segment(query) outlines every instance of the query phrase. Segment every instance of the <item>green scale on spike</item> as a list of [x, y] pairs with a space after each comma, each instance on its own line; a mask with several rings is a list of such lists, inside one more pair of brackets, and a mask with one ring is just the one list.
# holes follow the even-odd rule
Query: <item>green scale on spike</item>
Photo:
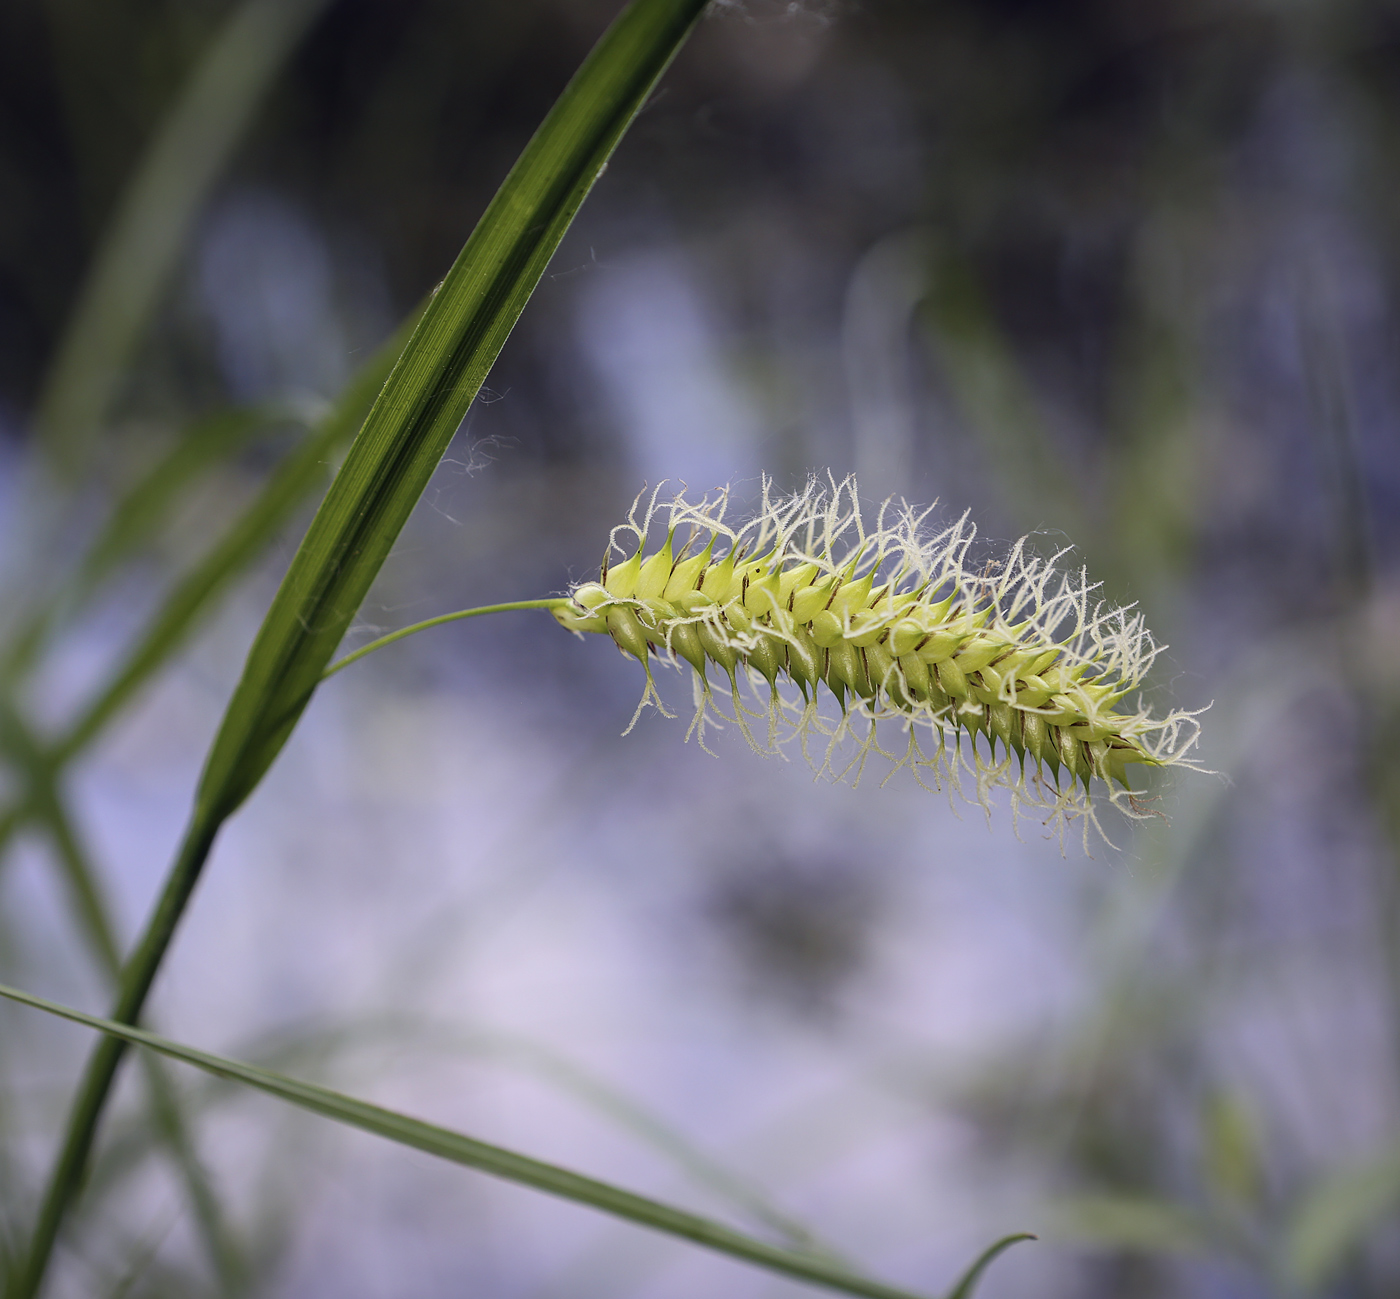
[[[738, 690], [746, 670], [764, 682], [771, 697], [770, 736], [779, 711], [788, 709], [798, 730], [823, 726], [815, 709], [823, 685], [834, 697], [842, 717], [897, 718], [927, 726], [937, 738], [939, 759], [916, 759], [921, 766], [944, 760], [943, 774], [957, 781], [951, 758], [961, 736], [984, 737], [970, 748], [982, 774], [981, 748], [990, 749], [998, 783], [1020, 790], [1021, 798], [1064, 814], [1075, 787], [1104, 781], [1114, 802], [1139, 815], [1127, 798], [1129, 766], [1177, 763], [1194, 738], [1194, 715], [1178, 712], [1164, 718], [1115, 708], [1139, 683], [1156, 650], [1138, 617], [1088, 602], [1088, 588], [1014, 547], [1010, 559], [974, 575], [961, 562], [973, 530], [961, 523], [930, 543], [918, 535], [907, 507], [904, 525], [868, 533], [858, 522], [854, 484], [847, 480], [829, 494], [812, 484], [799, 497], [765, 501], [765, 511], [738, 532], [722, 525], [723, 509], [675, 498], [664, 545], [645, 554], [646, 521], [628, 525], [639, 541], [634, 553], [573, 590], [571, 603], [553, 611], [563, 626], [577, 632], [603, 633], [646, 667], [651, 692], [649, 655], [684, 661], [697, 673], [698, 723], [711, 703], [708, 664], [717, 664], [732, 686], [736, 718], [752, 744]], [[778, 688], [786, 680], [798, 688], [803, 704], [785, 704]], [[691, 540], [677, 552], [677, 531], [687, 524]], [[1189, 739], [1173, 747], [1161, 741], [1184, 731]], [[1020, 776], [1014, 782], [1003, 770], [1014, 761]], [[1093, 815], [1077, 802], [1066, 814]], [[852, 528], [856, 534], [843, 549], [839, 538]]]

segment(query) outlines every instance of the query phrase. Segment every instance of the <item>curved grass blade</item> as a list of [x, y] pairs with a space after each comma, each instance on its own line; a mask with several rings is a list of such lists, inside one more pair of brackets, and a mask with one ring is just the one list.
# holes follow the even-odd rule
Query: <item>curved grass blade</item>
[[273, 79], [329, 0], [245, 0], [218, 33], [131, 179], [112, 218], [40, 396], [37, 417], [38, 435], [52, 462], [69, 474], [77, 470], [85, 447], [101, 423], [117, 393], [128, 360], [184, 250], [188, 233], [213, 183], [221, 173]]
[[177, 652], [224, 592], [252, 564], [322, 480], [329, 460], [350, 440], [385, 381], [413, 324], [412, 320], [393, 335], [362, 368], [313, 431], [283, 459], [253, 503], [222, 539], [177, 582], [120, 664], [94, 694], [52, 748], [57, 763], [68, 762], [92, 740], [143, 685]]
[[0, 657], [0, 677], [13, 682], [30, 670], [59, 624], [74, 613], [114, 570], [160, 530], [190, 482], [243, 449], [272, 427], [296, 419], [292, 412], [258, 407], [241, 407], [221, 411], [199, 422], [182, 434], [178, 442], [157, 460], [117, 503], [71, 574], [43, 599], [13, 636]]
[[[632, 0], [594, 48], [518, 159], [427, 308], [318, 510], [261, 627], [204, 768], [189, 825], [149, 922], [127, 963], [112, 1019], [135, 1023], [222, 823], [251, 792], [284, 745], [341, 638], [569, 225], [617, 144], [704, 9], [708, 0]], [[98, 1044], [82, 1078], [14, 1299], [30, 1299], [39, 1290], [62, 1218], [77, 1190], [124, 1045], [110, 1036]]]
[[[50, 837], [74, 920], [101, 974], [115, 987], [120, 977], [120, 953], [109, 907], [86, 851], [64, 805], [51, 768], [28, 727], [6, 702], [0, 699], [0, 743], [29, 780], [31, 804]], [[185, 1185], [200, 1239], [226, 1291], [232, 1293], [241, 1285], [244, 1271], [240, 1250], [227, 1229], [220, 1204], [196, 1152], [175, 1091], [160, 1060], [150, 1055], [145, 1062], [153, 1133], [169, 1152]]]
[[202, 477], [239, 455], [260, 439], [294, 430], [301, 437], [320, 422], [309, 411], [275, 404], [232, 407], [214, 412], [181, 432], [178, 439], [118, 501], [93, 540], [72, 578], [74, 601], [92, 593], [112, 572], [153, 540], [178, 508], [189, 488]]
[[754, 1223], [775, 1232], [790, 1248], [827, 1259], [832, 1264], [852, 1271], [847, 1261], [803, 1224], [782, 1211], [748, 1181], [714, 1159], [670, 1125], [629, 1096], [558, 1053], [534, 1041], [511, 1034], [481, 1032], [466, 1035], [431, 1027], [431, 1042], [447, 1049], [460, 1046], [511, 1062], [565, 1092], [629, 1132], [671, 1162], [694, 1183], [723, 1198]]
[[276, 757], [569, 225], [626, 129], [704, 8], [707, 0], [633, 0], [600, 41], [553, 107], [498, 191], [428, 307], [308, 531], [260, 631], [199, 784], [196, 815], [203, 820], [222, 820], [246, 798]]
[[[289, 1026], [247, 1044], [238, 1054], [250, 1065], [281, 1074], [327, 1067], [332, 1060], [344, 1061], [351, 1051], [388, 1049], [397, 1060], [406, 1048], [416, 1047], [455, 1057], [463, 1052], [525, 1071], [640, 1140], [694, 1185], [718, 1197], [755, 1226], [770, 1230], [790, 1249], [824, 1258], [847, 1271], [855, 1270], [832, 1247], [777, 1206], [758, 1187], [710, 1155], [632, 1097], [552, 1049], [517, 1035], [393, 1015], [337, 1025]], [[132, 1117], [120, 1130], [111, 1133], [91, 1166], [87, 1193], [109, 1192], [121, 1179], [133, 1175], [157, 1144], [149, 1126]], [[201, 1114], [243, 1092], [235, 1079], [211, 1079], [201, 1093], [191, 1089], [187, 1103], [194, 1112]]]
[[[312, 1084], [176, 1043], [145, 1031], [88, 1014], [0, 984], [0, 996], [61, 1017], [178, 1060], [216, 1076], [246, 1084], [306, 1110], [437, 1157], [563, 1198], [785, 1275], [846, 1294], [876, 1299], [918, 1299], [910, 1292], [841, 1269], [824, 1258], [775, 1246], [706, 1218], [603, 1182]], [[972, 1282], [996, 1253], [1023, 1237], [1013, 1237], [996, 1245], [975, 1266]], [[967, 1279], [955, 1293], [956, 1299], [967, 1299]]]
[[995, 1242], [978, 1257], [948, 1295], [946, 1299], [971, 1299], [982, 1276], [993, 1261], [1009, 1248], [1020, 1242], [1039, 1239], [1031, 1233], [1014, 1233]]
[[[258, 557], [323, 478], [326, 465], [354, 435], [401, 351], [418, 317], [416, 312], [366, 362], [302, 443], [283, 460], [254, 501], [220, 541], [180, 578], [119, 663], [48, 750], [47, 759], [56, 773], [90, 743], [145, 684], [182, 647], [204, 617], [216, 606], [219, 598]], [[0, 853], [34, 811], [24, 800], [0, 813]], [[118, 540], [130, 540], [126, 524], [114, 519], [121, 530]]]
[[1285, 1236], [1282, 1271], [1290, 1289], [1305, 1294], [1317, 1293], [1378, 1224], [1393, 1218], [1400, 1199], [1400, 1148], [1395, 1148], [1372, 1160], [1340, 1169], [1311, 1187], [1294, 1210]]

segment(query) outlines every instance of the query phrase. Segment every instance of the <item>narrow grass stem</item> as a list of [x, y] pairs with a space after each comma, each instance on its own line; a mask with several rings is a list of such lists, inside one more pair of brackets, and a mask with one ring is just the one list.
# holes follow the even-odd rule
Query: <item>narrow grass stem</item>
[[[238, 1247], [230, 1235], [216, 1194], [196, 1151], [173, 1084], [160, 1060], [144, 1052], [142, 1058], [155, 1130], [164, 1141], [186, 1187], [197, 1232], [214, 1269], [228, 1291], [240, 1289], [247, 1272]], [[121, 973], [121, 959], [113, 922], [94, 870], [57, 789], [50, 783], [40, 796], [37, 814], [47, 825], [62, 872], [74, 897], [76, 910], [104, 974], [115, 984]]]
[[[231, 1237], [214, 1189], [196, 1151], [172, 1081], [158, 1058], [142, 1053], [153, 1123], [186, 1187], [197, 1233], [214, 1269], [228, 1291], [237, 1291], [247, 1275], [240, 1249]], [[49, 828], [63, 873], [80, 904], [91, 947], [100, 954], [104, 973], [114, 981], [120, 976], [120, 957], [111, 918], [91, 866], [61, 801], [55, 796], [40, 811]]]
[[[7, 1299], [33, 1299], [39, 1292], [62, 1222], [80, 1187], [93, 1141], [118, 1067], [127, 1045], [117, 1037], [102, 1038], [91, 1056], [70, 1113], [64, 1143], [51, 1174], [24, 1264], [17, 1272]], [[123, 970], [111, 1019], [128, 1024], [137, 1022], [163, 957], [208, 856], [219, 825], [197, 817], [188, 828], [165, 887], [138, 946]]]
[[[101, 973], [115, 985], [121, 976], [121, 954], [111, 910], [101, 888], [96, 870], [64, 803], [58, 769], [27, 722], [7, 700], [0, 703], [0, 732], [6, 749], [27, 780], [27, 804], [36, 820], [43, 824], [53, 844], [57, 866], [68, 889], [75, 920]], [[148, 1055], [143, 1057], [155, 1130], [164, 1140], [187, 1188], [197, 1230], [218, 1276], [230, 1291], [238, 1288], [245, 1274], [242, 1259], [226, 1228], [216, 1196], [194, 1148], [173, 1086], [160, 1060]]]
[[570, 603], [569, 597], [553, 597], [477, 607], [442, 615], [414, 624], [377, 638], [329, 666], [322, 674], [323, 681], [359, 660], [380, 649], [424, 630], [455, 621], [492, 613], [534, 609], [553, 609]]

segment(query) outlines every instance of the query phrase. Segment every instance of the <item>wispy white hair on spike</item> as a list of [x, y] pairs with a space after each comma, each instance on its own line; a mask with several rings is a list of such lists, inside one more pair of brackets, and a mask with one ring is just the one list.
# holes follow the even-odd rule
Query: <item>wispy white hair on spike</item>
[[[1024, 537], [1001, 558], [976, 569], [969, 556], [977, 533], [967, 514], [936, 532], [925, 528], [933, 509], [887, 499], [869, 528], [861, 512], [855, 479], [827, 476], [790, 495], [778, 495], [765, 477], [757, 512], [736, 524], [728, 521], [729, 489], [691, 501], [682, 489], [663, 502], [660, 487], [638, 497], [625, 523], [614, 529], [599, 581], [580, 584], [554, 615], [570, 630], [605, 633], [646, 667], [647, 687], [632, 724], [649, 703], [665, 711], [651, 677], [651, 657], [689, 665], [695, 672], [696, 713], [689, 732], [704, 745], [705, 725], [736, 721], [751, 746], [767, 754], [795, 736], [810, 759], [810, 736], [822, 736], [826, 751], [814, 762], [822, 773], [858, 780], [871, 753], [954, 795], [972, 778], [974, 800], [986, 807], [994, 790], [1009, 790], [1014, 816], [1033, 809], [1059, 830], [1075, 819], [1096, 827], [1096, 793], [1133, 818], [1153, 815], [1128, 781], [1129, 766], [1187, 765], [1198, 735], [1198, 713], [1177, 710], [1157, 718], [1134, 695], [1160, 651], [1139, 613], [1100, 600], [1085, 573], [1060, 569], [1064, 549], [1047, 560], [1032, 555]], [[726, 676], [732, 713], [722, 711], [708, 677], [715, 666]], [[665, 544], [646, 556], [647, 541], [664, 518]], [[880, 732], [898, 727], [904, 738], [895, 750], [881, 742]], [[821, 712], [820, 687], [833, 694], [838, 709]], [[741, 686], [748, 685], [758, 707], [745, 703]]]

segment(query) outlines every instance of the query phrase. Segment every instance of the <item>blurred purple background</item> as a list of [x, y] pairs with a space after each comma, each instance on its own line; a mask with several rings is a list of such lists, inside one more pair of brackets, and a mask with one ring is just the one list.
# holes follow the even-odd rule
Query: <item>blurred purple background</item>
[[[780, 1210], [880, 1276], [933, 1295], [997, 1235], [1036, 1231], [986, 1276], [984, 1299], [1242, 1299], [1310, 1295], [1377, 1299], [1400, 1292], [1400, 367], [1400, 11], [1387, 1], [753, 3], [719, 4], [685, 49], [583, 209], [362, 612], [353, 641], [458, 607], [553, 594], [594, 573], [607, 536], [645, 483], [798, 487], [810, 471], [859, 472], [865, 493], [970, 510], [986, 538], [1065, 546], [1169, 643], [1152, 690], [1206, 714], [1201, 760], [1219, 774], [1161, 781], [1162, 822], [1105, 824], [1119, 849], [1065, 842], [875, 772], [857, 789], [815, 781], [804, 762], [757, 759], [731, 729], [710, 758], [654, 712], [621, 738], [642, 687], [638, 665], [531, 612], [449, 626], [382, 652], [325, 686], [265, 785], [227, 829], [157, 990], [151, 1022], [174, 1038], [271, 1065], [766, 1232]], [[8, 620], [16, 628], [145, 464], [227, 406], [272, 401], [314, 413], [441, 276], [528, 135], [615, 9], [592, 0], [330, 0], [277, 74], [199, 212], [77, 478], [42, 472], [37, 403], [86, 273], [143, 150], [233, 8], [222, 0], [10, 0], [0, 23], [0, 475]], [[198, 1143], [261, 1295], [657, 1299], [811, 1293], [802, 1287], [179, 1073]], [[72, 808], [129, 940], [166, 868], [207, 744], [301, 527], [297, 522], [69, 775]], [[223, 462], [6, 692], [41, 729], [60, 727], [181, 572], [231, 524], [297, 434], [288, 430]], [[216, 1293], [169, 1165], [142, 1137], [139, 1076], [131, 1069], [58, 1295]], [[0, 1010], [0, 1220], [22, 1231], [86, 1036], [15, 1008]], [[68, 915], [44, 837], [22, 834], [0, 866], [0, 979], [96, 1010], [108, 994]], [[663, 673], [662, 692], [683, 712], [689, 683]]]

